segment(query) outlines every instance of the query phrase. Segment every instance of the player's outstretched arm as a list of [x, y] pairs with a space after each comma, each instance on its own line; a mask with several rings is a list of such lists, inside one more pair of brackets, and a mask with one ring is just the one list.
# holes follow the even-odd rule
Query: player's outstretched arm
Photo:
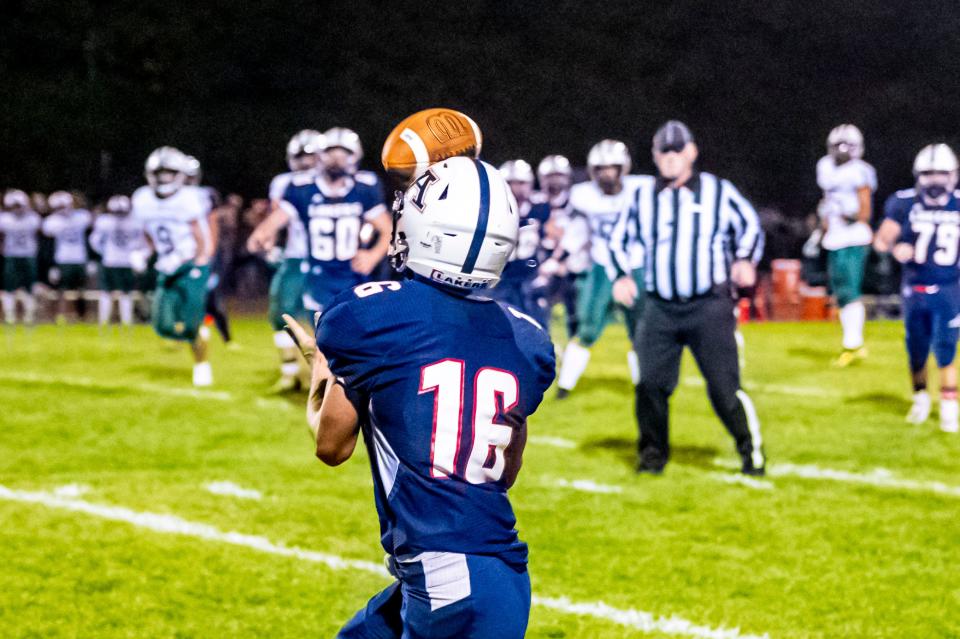
[[247, 250], [252, 253], [265, 252], [273, 248], [276, 241], [276, 237], [280, 230], [286, 226], [289, 222], [290, 218], [287, 212], [283, 210], [280, 206], [274, 203], [272, 211], [252, 232], [247, 241]]
[[392, 234], [392, 225], [391, 218], [387, 213], [383, 213], [370, 220], [373, 227], [379, 232], [378, 242], [368, 250], [358, 252], [352, 262], [352, 267], [355, 271], [364, 275], [369, 275], [377, 265], [381, 262], [388, 252]]
[[285, 328], [294, 340], [311, 369], [311, 384], [307, 402], [307, 422], [315, 441], [317, 457], [327, 465], [336, 466], [349, 459], [355, 448], [359, 431], [359, 422], [356, 410], [347, 397], [343, 387], [337, 383], [327, 364], [326, 359], [318, 349], [314, 338], [290, 315], [282, 315], [286, 323]]

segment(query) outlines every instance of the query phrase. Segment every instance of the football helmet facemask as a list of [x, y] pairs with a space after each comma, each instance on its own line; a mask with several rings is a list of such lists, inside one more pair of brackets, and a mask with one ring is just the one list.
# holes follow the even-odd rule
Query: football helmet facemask
[[958, 181], [958, 160], [954, 152], [947, 144], [939, 143], [926, 146], [916, 156], [913, 167], [913, 172], [917, 181], [917, 189], [923, 198], [932, 201], [940, 200], [956, 188]]
[[167, 197], [174, 194], [186, 183], [187, 157], [180, 151], [174, 147], [164, 146], [152, 151], [145, 164], [145, 179], [158, 197]]
[[830, 131], [827, 140], [827, 152], [839, 165], [853, 158], [862, 158], [864, 151], [864, 139], [861, 131], [854, 124], [841, 124]]

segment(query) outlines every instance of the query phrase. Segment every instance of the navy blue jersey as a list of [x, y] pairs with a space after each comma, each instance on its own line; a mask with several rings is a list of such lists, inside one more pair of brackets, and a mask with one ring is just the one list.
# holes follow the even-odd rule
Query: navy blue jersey
[[[509, 280], [528, 279], [535, 276], [537, 263], [541, 257], [540, 252], [545, 232], [545, 227], [551, 212], [549, 202], [539, 202], [522, 207], [517, 247], [502, 272], [501, 280]], [[527, 209], [525, 214], [523, 208]]]
[[307, 232], [308, 244], [308, 257], [311, 269], [331, 278], [349, 277], [352, 272], [350, 262], [360, 248], [360, 230], [364, 222], [386, 213], [382, 190], [378, 180], [364, 171], [349, 180], [347, 187], [339, 191], [332, 189], [320, 175], [310, 172], [302, 172], [294, 175], [289, 185], [283, 193], [281, 205], [290, 216], [299, 218]]
[[493, 301], [470, 298], [415, 278], [402, 282], [371, 282], [342, 293], [322, 315], [316, 331], [317, 343], [358, 411], [372, 466], [383, 548], [400, 559], [431, 551], [494, 555], [516, 565], [526, 564], [526, 545], [518, 539], [513, 511], [507, 497], [507, 486], [517, 476], [527, 417], [536, 410], [555, 373], [554, 349], [548, 335], [524, 314]]
[[896, 221], [901, 227], [901, 234], [897, 241], [911, 243], [915, 249], [913, 259], [903, 265], [903, 283], [910, 285], [926, 285], [956, 283], [960, 277], [958, 262], [960, 255], [960, 192], [955, 192], [943, 208], [928, 208], [913, 188], [890, 195], [885, 205], [885, 217]]

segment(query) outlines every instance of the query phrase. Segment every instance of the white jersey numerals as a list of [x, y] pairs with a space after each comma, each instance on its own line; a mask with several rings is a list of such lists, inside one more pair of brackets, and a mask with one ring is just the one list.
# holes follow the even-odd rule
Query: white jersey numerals
[[914, 247], [914, 254], [913, 261], [918, 264], [925, 264], [930, 254], [930, 243], [935, 240], [935, 244], [937, 248], [933, 251], [932, 260], [937, 266], [951, 266], [956, 264], [960, 247], [960, 227], [953, 224], [937, 224], [927, 221], [915, 221], [911, 223], [911, 230], [917, 234]]
[[[473, 442], [464, 442], [463, 422], [465, 384], [465, 364], [462, 360], [444, 359], [421, 368], [420, 394], [431, 392], [435, 393], [431, 453], [431, 477], [444, 478], [457, 474], [474, 484], [498, 481], [503, 475], [506, 463], [504, 451], [511, 441], [513, 430], [509, 425], [496, 423], [497, 416], [514, 408], [519, 400], [519, 384], [516, 376], [507, 371], [486, 367], [479, 370], [473, 382], [474, 411], [472, 420]], [[456, 465], [460, 449], [464, 443], [472, 447], [465, 469], [458, 473]]]
[[309, 228], [311, 257], [319, 261], [344, 261], [352, 259], [358, 253], [361, 222], [360, 217], [346, 216], [341, 218], [323, 217], [314, 217], [309, 220]]

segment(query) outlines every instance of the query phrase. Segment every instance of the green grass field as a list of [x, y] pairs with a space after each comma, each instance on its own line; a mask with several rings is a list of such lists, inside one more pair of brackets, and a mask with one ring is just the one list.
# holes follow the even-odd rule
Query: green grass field
[[[900, 324], [872, 323], [867, 327], [871, 358], [849, 371], [827, 367], [839, 341], [839, 327], [826, 324], [747, 325], [746, 382], [763, 424], [771, 474], [765, 480], [739, 484], [731, 440], [709, 409], [696, 366], [687, 358], [672, 409], [673, 460], [662, 478], [634, 475], [635, 431], [622, 328], [611, 325], [575, 395], [560, 403], [550, 395], [532, 421], [523, 471], [512, 494], [522, 538], [530, 544], [534, 595], [529, 637], [894, 637], [960, 637], [960, 437], [940, 433], [934, 420], [919, 428], [904, 424], [909, 395]], [[6, 330], [0, 365], [0, 637], [328, 637], [388, 581], [365, 562], [333, 569], [312, 555], [270, 552], [282, 546], [374, 563], [382, 559], [368, 467], [362, 447], [346, 465], [331, 470], [313, 459], [300, 399], [267, 396], [276, 365], [269, 329], [260, 318], [236, 321], [240, 352], [213, 346], [214, 390], [192, 391], [188, 355], [163, 344], [145, 327], [103, 335], [91, 325]], [[205, 485], [224, 480], [263, 494], [259, 500], [210, 493]], [[275, 544], [266, 549], [244, 537], [232, 544], [217, 531], [257, 536]]]

